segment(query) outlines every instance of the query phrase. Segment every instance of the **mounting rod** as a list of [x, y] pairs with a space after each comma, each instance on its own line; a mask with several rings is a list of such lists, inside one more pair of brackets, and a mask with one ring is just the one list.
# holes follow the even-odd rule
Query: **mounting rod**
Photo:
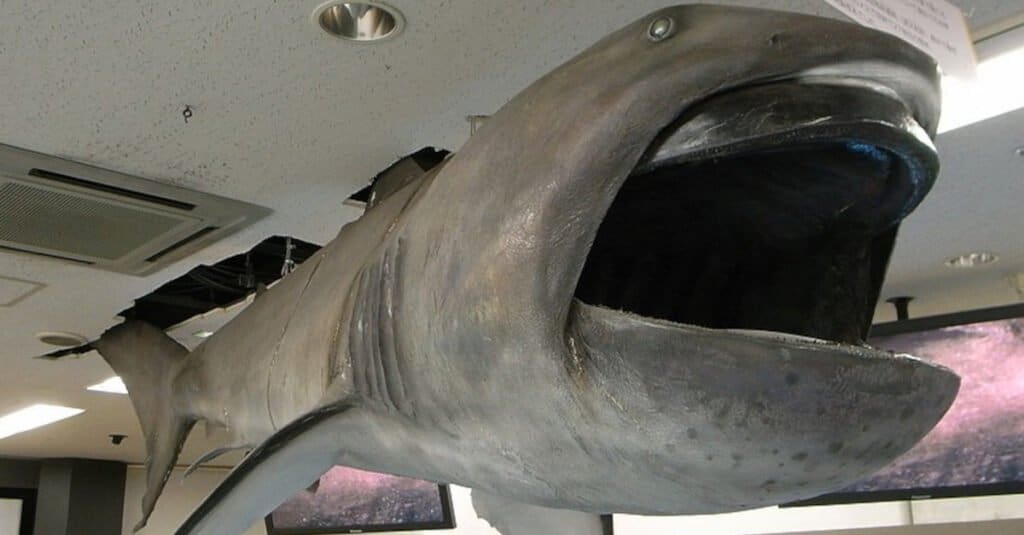
[[897, 320], [900, 321], [909, 319], [909, 303], [915, 298], [908, 296], [900, 296], [888, 299], [887, 302], [893, 304], [896, 310], [897, 316]]

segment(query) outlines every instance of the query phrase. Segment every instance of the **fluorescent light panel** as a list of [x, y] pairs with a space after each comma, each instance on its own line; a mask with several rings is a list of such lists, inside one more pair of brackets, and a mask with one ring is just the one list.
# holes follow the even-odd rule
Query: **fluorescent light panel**
[[53, 423], [83, 413], [83, 409], [74, 408], [56, 405], [42, 404], [36, 404], [0, 417], [0, 439]]
[[[942, 82], [943, 104], [942, 115], [938, 130], [940, 134], [1019, 109], [1024, 108], [1024, 46], [1019, 45], [1024, 40], [1024, 29], [1020, 29], [992, 39], [1000, 50], [978, 63], [976, 80], [971, 81], [945, 76]], [[1001, 46], [1010, 43], [1019, 44], [1015, 47]]]
[[126, 387], [120, 377], [114, 376], [104, 381], [87, 387], [86, 390], [119, 394], [128, 394]]

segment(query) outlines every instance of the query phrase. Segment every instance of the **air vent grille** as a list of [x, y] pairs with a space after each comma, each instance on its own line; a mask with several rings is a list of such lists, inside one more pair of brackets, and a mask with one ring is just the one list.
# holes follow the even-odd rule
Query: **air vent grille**
[[0, 220], [0, 240], [6, 247], [26, 249], [52, 255], [55, 250], [79, 258], [84, 257], [112, 261], [125, 257], [157, 236], [171, 232], [181, 225], [190, 223], [186, 219], [164, 215], [110, 201], [86, 198], [14, 182], [0, 184], [0, 213], [6, 214]]
[[77, 262], [108, 270], [143, 275], [155, 270], [266, 215], [270, 210], [246, 203], [155, 182], [11, 147], [0, 145], [0, 248]]
[[195, 206], [188, 203], [144, 193], [121, 188], [107, 184], [102, 184], [40, 169], [30, 169], [28, 175], [57, 183], [61, 183], [114, 194], [121, 197], [135, 199], [182, 210], [193, 210]]

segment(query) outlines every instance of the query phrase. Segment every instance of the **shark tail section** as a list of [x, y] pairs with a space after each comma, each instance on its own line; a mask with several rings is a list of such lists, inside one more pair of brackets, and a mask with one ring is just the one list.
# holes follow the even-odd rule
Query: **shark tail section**
[[147, 453], [146, 470], [147, 485], [142, 505], [142, 518], [134, 528], [136, 532], [145, 526], [172, 471], [182, 447], [197, 419], [174, 406], [173, 383], [181, 368], [189, 351], [155, 326], [139, 321], [128, 321], [107, 331], [93, 345], [103, 358], [121, 378], [125, 385], [144, 434]]

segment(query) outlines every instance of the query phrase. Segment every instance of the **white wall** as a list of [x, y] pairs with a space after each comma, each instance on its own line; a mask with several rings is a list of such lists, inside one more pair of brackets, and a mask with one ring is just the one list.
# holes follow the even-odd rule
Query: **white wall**
[[[200, 468], [182, 482], [183, 469], [176, 469], [172, 474], [146, 527], [139, 535], [163, 535], [173, 532], [188, 515], [229, 472], [224, 469], [206, 469]], [[400, 532], [404, 535], [451, 533], [455, 535], [500, 535], [486, 522], [478, 518], [472, 507], [469, 489], [452, 486], [451, 490], [454, 514], [458, 526], [456, 530], [441, 532]], [[123, 535], [130, 535], [132, 528], [141, 515], [141, 500], [145, 490], [145, 470], [139, 466], [129, 466], [126, 474], [125, 509], [122, 530]], [[246, 531], [244, 535], [266, 535], [265, 524], [261, 521]], [[8, 535], [1, 531], [0, 535]]]
[[670, 517], [647, 517], [627, 515], [614, 515], [615, 535], [672, 535], [681, 534], [724, 535], [772, 533], [787, 533], [845, 528], [856, 528], [903, 525], [909, 522], [909, 513], [904, 502], [831, 506], [820, 506], [782, 509], [773, 507], [735, 513], [715, 515], [701, 515]]
[[472, 495], [472, 506], [478, 516], [484, 519], [503, 535], [529, 535], [546, 534], [573, 535], [603, 535], [603, 529], [600, 515], [568, 510], [544, 508], [510, 500], [500, 496], [474, 491]]
[[[627, 515], [615, 515], [615, 535], [734, 535], [796, 533], [842, 529], [934, 525], [938, 534], [940, 525], [957, 522], [974, 522], [1016, 518], [1024, 520], [1024, 495], [1002, 496], [808, 507], [780, 509], [775, 507], [730, 514], [669, 517], [646, 517]], [[228, 473], [222, 469], [199, 469], [185, 481], [181, 480], [182, 470], [175, 470], [143, 535], [162, 535], [173, 532], [192, 510]], [[468, 489], [453, 486], [451, 490], [454, 513], [458, 527], [451, 532], [403, 532], [404, 535], [428, 535], [446, 533], [454, 535], [501, 535], [485, 521], [477, 517]], [[123, 533], [128, 535], [140, 515], [140, 504], [145, 485], [144, 469], [130, 465], [127, 471]], [[246, 531], [244, 535], [266, 535], [261, 522]], [[6, 535], [0, 527], [0, 535]]]
[[[182, 479], [183, 469], [176, 469], [171, 475], [153, 513], [145, 529], [140, 531], [140, 535], [165, 535], [174, 532], [192, 511], [227, 474], [227, 469], [198, 469], [186, 479]], [[129, 465], [126, 475], [124, 510], [122, 529], [123, 535], [130, 535], [133, 527], [141, 516], [141, 503], [146, 484], [145, 471], [142, 467]], [[246, 531], [244, 535], [267, 535], [263, 525], [259, 524]]]
[[18, 535], [20, 525], [20, 521], [22, 501], [18, 499], [12, 499], [0, 498], [0, 535]]
[[[986, 497], [941, 499], [790, 508], [773, 507], [723, 515], [699, 515], [683, 517], [645, 517], [626, 515], [615, 515], [615, 535], [738, 535], [816, 532], [820, 531], [934, 525], [936, 532], [949, 533], [941, 525], [950, 523], [991, 521], [1007, 519], [1024, 519], [1024, 494]], [[865, 533], [876, 533], [873, 529]]]

